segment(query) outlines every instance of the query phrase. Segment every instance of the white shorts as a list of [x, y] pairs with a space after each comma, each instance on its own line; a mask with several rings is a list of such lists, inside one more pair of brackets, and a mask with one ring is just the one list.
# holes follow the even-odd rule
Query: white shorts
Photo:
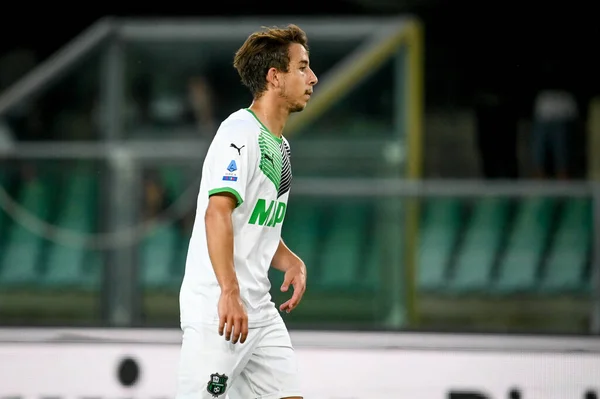
[[297, 362], [287, 329], [282, 319], [278, 316], [273, 323], [267, 326], [250, 329], [245, 343], [233, 344], [218, 334], [218, 326], [213, 324], [182, 324], [183, 336], [178, 375], [177, 399], [277, 399], [300, 396]]

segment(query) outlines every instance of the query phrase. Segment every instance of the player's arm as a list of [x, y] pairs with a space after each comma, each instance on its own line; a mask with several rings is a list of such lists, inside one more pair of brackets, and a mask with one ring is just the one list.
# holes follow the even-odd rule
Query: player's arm
[[234, 261], [234, 235], [232, 218], [234, 210], [244, 202], [246, 188], [252, 176], [256, 161], [255, 149], [250, 140], [254, 136], [248, 133], [248, 127], [242, 123], [229, 123], [220, 127], [207, 153], [207, 167], [203, 178], [207, 180], [209, 200], [205, 215], [206, 236], [209, 255], [216, 277], [221, 289], [221, 294], [218, 305], [219, 320], [219, 333], [235, 344], [239, 338], [243, 344], [248, 332], [248, 319], [241, 297]]
[[292, 252], [281, 239], [271, 263], [272, 267], [285, 273], [284, 280], [280, 291], [287, 292], [290, 284], [294, 287], [294, 292], [291, 299], [290, 299], [280, 306], [280, 310], [288, 313], [298, 306], [306, 289], [306, 267], [303, 261], [296, 254]]
[[206, 233], [209, 256], [218, 282], [221, 289], [221, 294], [218, 305], [219, 319], [219, 335], [225, 334], [225, 338], [233, 343], [244, 343], [248, 333], [248, 319], [240, 294], [240, 290], [235, 270], [233, 256], [233, 234], [232, 213], [237, 204], [237, 198], [228, 192], [224, 192], [210, 196], [205, 216]]
[[206, 235], [209, 255], [214, 271], [222, 292], [230, 294], [239, 294], [239, 287], [235, 271], [233, 257], [233, 234], [232, 213], [236, 203], [236, 199], [227, 193], [220, 193], [210, 197], [205, 216]]
[[291, 268], [297, 267], [301, 268], [305, 268], [302, 260], [294, 253], [287, 246], [281, 238], [277, 249], [271, 263], [272, 267], [283, 272], [287, 272]]

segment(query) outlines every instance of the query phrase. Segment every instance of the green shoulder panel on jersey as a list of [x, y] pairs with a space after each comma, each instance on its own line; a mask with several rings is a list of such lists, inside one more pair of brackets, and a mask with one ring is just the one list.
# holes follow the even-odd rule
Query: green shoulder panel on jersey
[[260, 128], [260, 132], [258, 138], [260, 153], [260, 157], [259, 168], [274, 185], [277, 192], [279, 192], [281, 182], [283, 165], [282, 158], [282, 151], [281, 147], [283, 142], [283, 138], [273, 135], [252, 110], [245, 108], [256, 120], [259, 124]]
[[248, 223], [251, 224], [256, 224], [268, 227], [273, 227], [283, 222], [285, 215], [287, 206], [286, 203], [273, 200], [268, 201], [263, 199], [258, 199]]
[[279, 191], [281, 180], [282, 163], [281, 150], [281, 141], [263, 128], [262, 127], [258, 138], [260, 151], [260, 160], [259, 167], [262, 172], [266, 175], [268, 179], [272, 181], [275, 187], [276, 191]]

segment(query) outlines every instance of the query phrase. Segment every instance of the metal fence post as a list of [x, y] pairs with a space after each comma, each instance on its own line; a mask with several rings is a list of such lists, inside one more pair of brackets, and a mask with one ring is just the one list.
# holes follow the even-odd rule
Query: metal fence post
[[[104, 317], [110, 326], [126, 327], [135, 325], [140, 316], [137, 271], [137, 245], [109, 249], [105, 254], [103, 295]], [[108, 158], [106, 187], [104, 197], [105, 207], [103, 211], [107, 230], [112, 233], [128, 229], [137, 224], [140, 204], [139, 191], [140, 183], [138, 166], [132, 154], [122, 147], [115, 147]], [[106, 51], [101, 76], [101, 95], [103, 118], [102, 134], [104, 141], [111, 144], [123, 142], [123, 110], [125, 86], [124, 76], [125, 68], [123, 44], [120, 40], [113, 38]]]

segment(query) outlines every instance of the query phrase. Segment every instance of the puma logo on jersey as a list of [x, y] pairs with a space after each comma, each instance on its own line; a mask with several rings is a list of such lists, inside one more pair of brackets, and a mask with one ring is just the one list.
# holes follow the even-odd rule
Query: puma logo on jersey
[[233, 142], [232, 144], [231, 142], [230, 147], [236, 149], [238, 151], [238, 155], [241, 155], [241, 149], [245, 147], [245, 145], [242, 145], [242, 146], [238, 148]]
[[272, 158], [269, 154], [263, 154], [263, 157], [267, 160], [271, 162], [272, 166], [274, 166], [274, 162]]

